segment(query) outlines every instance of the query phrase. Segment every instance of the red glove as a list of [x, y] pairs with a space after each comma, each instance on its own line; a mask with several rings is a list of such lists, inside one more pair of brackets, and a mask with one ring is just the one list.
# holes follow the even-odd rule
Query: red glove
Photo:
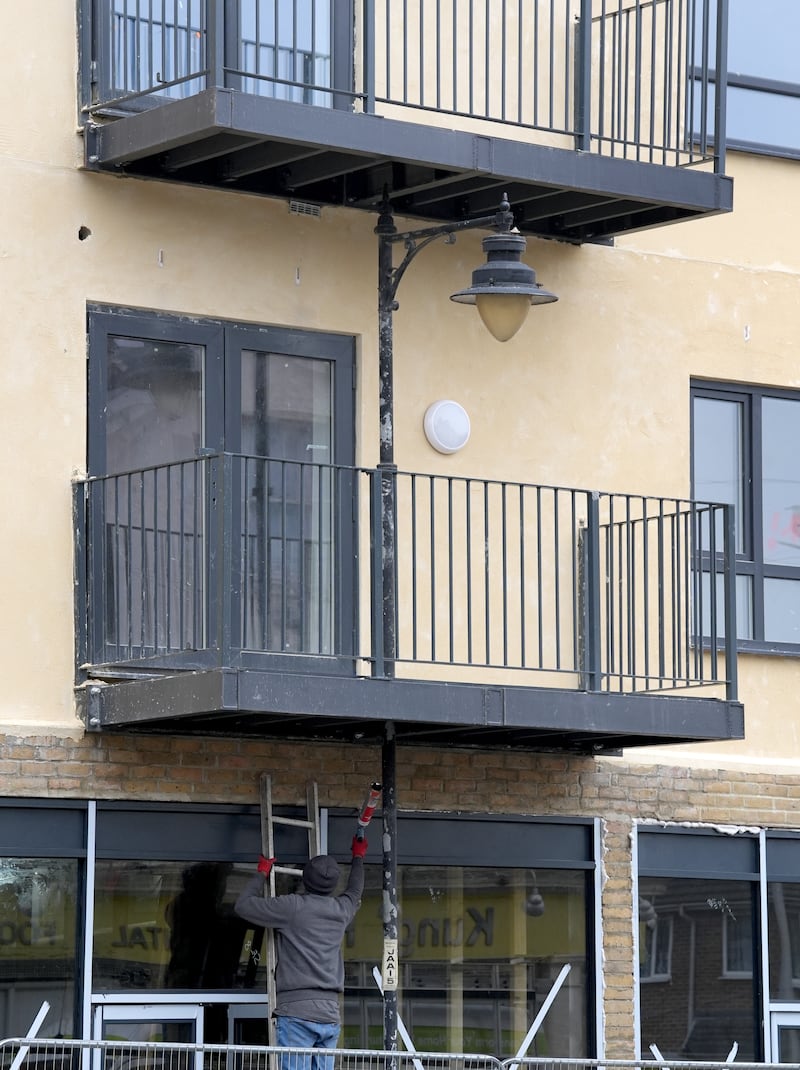
[[357, 834], [353, 839], [351, 846], [351, 851], [353, 859], [357, 857], [362, 858], [366, 855], [368, 844], [366, 838], [359, 839]]
[[263, 855], [259, 855], [259, 861], [257, 867], [258, 872], [262, 873], [265, 878], [268, 877], [276, 860], [275, 858], [266, 859]]

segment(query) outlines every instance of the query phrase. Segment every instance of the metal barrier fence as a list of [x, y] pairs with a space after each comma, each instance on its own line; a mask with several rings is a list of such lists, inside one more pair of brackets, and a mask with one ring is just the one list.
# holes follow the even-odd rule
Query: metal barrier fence
[[[88, 607], [82, 626], [83, 660], [97, 666], [168, 658], [175, 667], [242, 664], [242, 659], [278, 654], [367, 661], [376, 675], [384, 675], [388, 661], [414, 666], [510, 671], [538, 677], [524, 681], [598, 691], [640, 691], [725, 684], [734, 698], [736, 679], [732, 507], [722, 505], [462, 477], [372, 470], [221, 454], [77, 483], [75, 490], [79, 605]], [[391, 546], [386, 545], [385, 509], [391, 509]]]
[[554, 0], [548, 4], [506, 0], [421, 0], [403, 4], [387, 0], [291, 0], [264, 6], [256, 0], [96, 0], [82, 0], [91, 71], [88, 107], [185, 97], [213, 85], [321, 107], [342, 107], [394, 116], [397, 110], [434, 112], [566, 136], [580, 150], [679, 166], [714, 160], [719, 171], [724, 153], [722, 130], [713, 139], [714, 84], [723, 84], [726, 51], [722, 32], [728, 0]]
[[393, 1052], [376, 1050], [279, 1048], [242, 1045], [212, 1045], [162, 1042], [82, 1041], [47, 1039], [10, 1038], [0, 1041], [0, 1066], [5, 1070], [731, 1070], [779, 1070], [787, 1063], [773, 1063], [669, 1060], [665, 1063], [642, 1060], [508, 1057], [500, 1058], [484, 1055], [435, 1052]]
[[500, 1070], [502, 1063], [493, 1057], [467, 1054], [387, 1052], [370, 1050], [334, 1049], [275, 1048], [244, 1045], [213, 1045], [162, 1042], [82, 1041], [12, 1038], [0, 1042], [0, 1066], [5, 1070], [424, 1070]]

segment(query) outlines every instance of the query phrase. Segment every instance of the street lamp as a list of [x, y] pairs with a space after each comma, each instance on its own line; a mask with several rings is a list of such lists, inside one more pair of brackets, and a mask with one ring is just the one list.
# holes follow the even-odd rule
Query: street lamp
[[[375, 676], [392, 677], [396, 658], [395, 535], [396, 468], [394, 461], [393, 401], [393, 315], [398, 307], [396, 296], [399, 284], [414, 257], [432, 242], [442, 236], [452, 243], [455, 234], [463, 230], [483, 228], [495, 231], [482, 240], [487, 261], [472, 273], [472, 285], [452, 295], [453, 302], [475, 304], [483, 322], [497, 341], [507, 341], [519, 330], [532, 304], [555, 302], [557, 297], [537, 284], [535, 272], [521, 261], [527, 241], [516, 229], [509, 203], [505, 197], [493, 215], [398, 233], [389, 199], [385, 194], [375, 231], [379, 244], [378, 281], [380, 413], [379, 446], [381, 541], [381, 604], [372, 619]], [[387, 721], [383, 747], [383, 855], [384, 949], [383, 954], [384, 1050], [397, 1051], [398, 1016], [397, 1011], [398, 914], [397, 877], [396, 745], [394, 724]], [[406, 253], [399, 264], [394, 266], [393, 247], [402, 242]]]
[[473, 270], [471, 286], [452, 295], [451, 300], [461, 303], [475, 304], [484, 324], [497, 341], [504, 342], [513, 337], [524, 323], [531, 305], [556, 301], [557, 297], [537, 284], [534, 270], [520, 261], [527, 245], [524, 236], [509, 229], [505, 229], [482, 240], [483, 248], [487, 258], [486, 263]]
[[[487, 329], [499, 341], [509, 340], [521, 326], [531, 305], [554, 302], [558, 297], [537, 283], [535, 271], [520, 261], [527, 245], [525, 237], [515, 230], [513, 213], [505, 196], [495, 214], [398, 233], [389, 199], [385, 196], [375, 229], [379, 242], [378, 286], [380, 401], [380, 465], [393, 465], [393, 313], [399, 308], [396, 297], [399, 284], [412, 260], [434, 240], [445, 236], [451, 243], [457, 233], [469, 229], [490, 229], [495, 232], [482, 240], [487, 261], [472, 273], [472, 285], [451, 295], [454, 302], [475, 304]], [[393, 246], [400, 243], [405, 246], [405, 256], [396, 267], [393, 262]]]

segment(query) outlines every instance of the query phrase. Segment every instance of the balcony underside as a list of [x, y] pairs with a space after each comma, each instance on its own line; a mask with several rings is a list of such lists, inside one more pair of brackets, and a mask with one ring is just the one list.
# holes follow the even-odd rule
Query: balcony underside
[[602, 240], [633, 231], [732, 210], [732, 180], [709, 171], [646, 163], [365, 114], [275, 100], [228, 89], [216, 88], [86, 127], [86, 165], [92, 169], [374, 211], [386, 187], [399, 214], [430, 221], [452, 221], [493, 212], [504, 194], [508, 195], [522, 233], [576, 243]]
[[595, 753], [639, 746], [738, 739], [744, 736], [742, 704], [719, 699], [657, 694], [590, 693], [546, 688], [489, 686], [412, 680], [339, 677], [230, 669], [215, 669], [105, 684], [91, 680], [78, 690], [79, 706], [89, 729], [232, 735], [248, 737], [379, 743], [388, 720], [394, 722], [397, 740], [404, 744], [507, 747]]

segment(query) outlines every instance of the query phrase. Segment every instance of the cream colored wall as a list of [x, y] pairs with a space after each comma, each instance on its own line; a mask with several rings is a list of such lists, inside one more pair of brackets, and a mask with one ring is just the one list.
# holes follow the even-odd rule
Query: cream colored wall
[[[86, 303], [97, 302], [342, 332], [358, 337], [358, 462], [377, 461], [376, 245], [371, 214], [324, 208], [321, 220], [289, 215], [285, 202], [83, 172], [73, 103], [76, 72], [72, 5], [40, 1], [0, 12], [0, 65], [8, 102], [0, 122], [0, 284], [5, 300], [0, 326], [0, 383], [5, 447], [0, 458], [6, 515], [0, 534], [0, 677], [0, 729], [80, 730], [73, 710], [73, 611], [70, 479], [85, 468]], [[797, 164], [731, 156], [730, 169], [737, 181], [734, 215], [666, 228], [607, 246], [574, 247], [531, 239], [527, 257], [544, 285], [560, 295], [559, 303], [533, 309], [527, 326], [503, 346], [490, 340], [472, 309], [448, 302], [482, 257], [479, 233], [462, 234], [454, 247], [439, 243], [422, 252], [402, 282], [395, 322], [396, 461], [401, 468], [664, 495], [689, 493], [689, 380], [695, 375], [797, 386], [800, 373], [794, 355], [800, 246], [788, 206]], [[792, 660], [743, 658], [741, 683], [749, 730], [746, 744], [691, 749], [767, 761], [800, 754], [800, 742], [788, 730], [800, 667]], [[427, 405], [446, 396], [461, 402], [472, 417], [472, 438], [462, 453], [446, 458], [430, 449], [421, 430]], [[22, 37], [31, 43], [27, 51], [14, 46]]]
[[[734, 177], [734, 213], [682, 226], [665, 228], [633, 235], [616, 243], [621, 251], [681, 267], [688, 264], [698, 267], [704, 290], [697, 296], [707, 304], [705, 325], [685, 374], [712, 379], [800, 388], [799, 338], [800, 310], [800, 219], [792, 207], [800, 177], [800, 162], [733, 152], [728, 155], [727, 172]], [[638, 758], [697, 765], [794, 771], [800, 766], [800, 721], [797, 696], [800, 692], [800, 663], [796, 658], [744, 655], [739, 658], [740, 696], [745, 706], [746, 742], [636, 752]]]

